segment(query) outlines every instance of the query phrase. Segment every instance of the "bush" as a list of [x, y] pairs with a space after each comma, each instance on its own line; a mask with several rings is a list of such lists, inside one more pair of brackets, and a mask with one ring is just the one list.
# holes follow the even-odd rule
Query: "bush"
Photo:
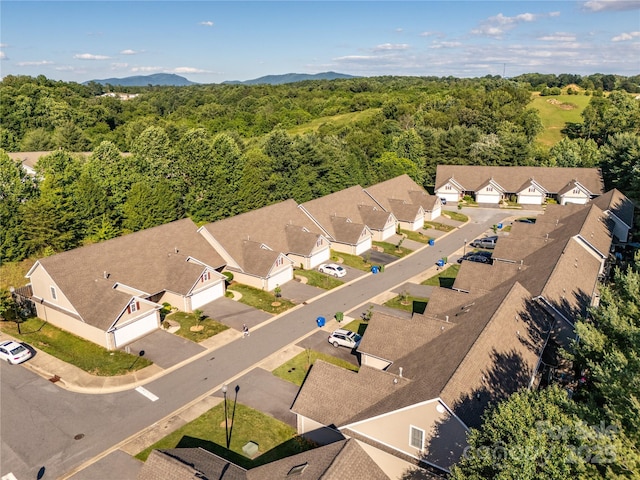
[[227, 279], [226, 282], [228, 283], [232, 283], [234, 276], [231, 272], [226, 271], [222, 273], [226, 278]]

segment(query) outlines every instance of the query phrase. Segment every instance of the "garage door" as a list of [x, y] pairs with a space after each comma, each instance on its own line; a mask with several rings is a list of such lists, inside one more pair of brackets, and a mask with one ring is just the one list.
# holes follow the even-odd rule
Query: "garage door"
[[114, 339], [116, 347], [121, 347], [140, 337], [141, 337], [155, 330], [159, 327], [159, 320], [157, 311], [153, 310], [150, 314], [122, 327], [118, 328], [114, 331]]
[[209, 288], [194, 294], [191, 297], [191, 305], [192, 311], [219, 298], [223, 296], [224, 292], [222, 282]]
[[479, 194], [476, 197], [476, 202], [478, 203], [495, 204], [499, 203], [500, 197], [495, 195]]
[[267, 290], [271, 291], [279, 285], [282, 285], [293, 279], [293, 268], [291, 267], [279, 272], [272, 276], [268, 278]]

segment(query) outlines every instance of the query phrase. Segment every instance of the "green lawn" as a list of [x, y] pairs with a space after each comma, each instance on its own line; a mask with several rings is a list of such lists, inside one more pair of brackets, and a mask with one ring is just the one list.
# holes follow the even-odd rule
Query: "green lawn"
[[[227, 405], [227, 415], [231, 438], [229, 451], [226, 447], [226, 438], [224, 403], [221, 403], [138, 454], [136, 458], [145, 461], [153, 449], [189, 448], [201, 447], [246, 469], [251, 468], [310, 449], [313, 445], [296, 435], [296, 430], [288, 425], [258, 411], [238, 403], [234, 403], [235, 392], [230, 388]], [[252, 460], [244, 455], [241, 448], [251, 440], [259, 445], [259, 456]], [[238, 393], [238, 401], [242, 399], [243, 392], [241, 389]], [[235, 416], [233, 411], [235, 406]]]
[[419, 231], [415, 232], [417, 231], [400, 230], [400, 233], [406, 236], [408, 240], [416, 241], [418, 242], [427, 244], [432, 237], [427, 236], [423, 234]]
[[295, 269], [295, 275], [305, 277], [308, 285], [317, 287], [322, 288], [328, 290], [332, 289], [344, 284], [344, 282], [336, 278], [326, 274], [321, 273], [315, 270], [307, 270]]
[[469, 219], [469, 217], [461, 213], [453, 211], [446, 210], [441, 212], [443, 215], [448, 217], [452, 220], [462, 222], [467, 222]]
[[451, 288], [454, 282], [459, 270], [460, 266], [459, 264], [451, 264], [436, 275], [420, 283], [423, 285], [438, 286], [447, 288]]
[[[167, 316], [166, 319], [178, 322], [182, 327], [174, 333], [194, 342], [200, 342], [230, 328], [225, 325], [211, 318], [207, 317], [200, 321], [198, 321], [196, 316], [193, 313], [177, 312]], [[191, 327], [201, 326], [203, 330], [193, 331], [192, 332]]]
[[445, 224], [438, 222], [429, 221], [425, 222], [424, 227], [426, 229], [432, 228], [436, 230], [445, 232], [449, 232], [455, 229], [457, 227], [455, 227]]
[[97, 345], [58, 328], [38, 318], [32, 318], [20, 324], [22, 334], [18, 334], [17, 325], [13, 322], [0, 322], [0, 329], [10, 335], [18, 339], [68, 363], [74, 365], [91, 374], [101, 376], [113, 376], [126, 374], [143, 368], [152, 364], [150, 360], [120, 351], [109, 351]]
[[418, 313], [423, 314], [429, 299], [422, 297], [416, 297], [409, 295], [404, 296], [399, 295], [384, 303], [384, 305], [393, 308], [414, 313]]
[[543, 132], [539, 134], [536, 140], [540, 143], [547, 146], [551, 146], [561, 140], [563, 136], [561, 132], [567, 122], [576, 123], [582, 122], [581, 113], [591, 100], [591, 96], [579, 95], [568, 95], [546, 96], [542, 97], [535, 93], [530, 107], [537, 109], [544, 128]]
[[[295, 304], [287, 299], [281, 298], [276, 299], [272, 293], [242, 284], [234, 283], [227, 288], [230, 290], [239, 292], [242, 296], [239, 302], [259, 309], [272, 314], [279, 314], [295, 306]], [[280, 305], [273, 305], [273, 303], [277, 303]]]
[[341, 359], [309, 349], [308, 349], [276, 368], [272, 373], [276, 376], [295, 384], [301, 386], [306, 376], [311, 365], [318, 359], [354, 371], [358, 371], [358, 367]]
[[[341, 258], [343, 264], [360, 270], [366, 271], [370, 270], [371, 266], [367, 258], [364, 258], [360, 256], [347, 254], [346, 253], [331, 251], [331, 261], [336, 262]], [[365, 257], [368, 255], [365, 253]]]
[[317, 131], [323, 124], [332, 124], [336, 127], [345, 126], [361, 120], [366, 120], [372, 117], [382, 110], [378, 108], [373, 108], [364, 111], [356, 112], [352, 112], [323, 117], [315, 119], [305, 124], [290, 128], [287, 130], [290, 135], [301, 135], [305, 133]]
[[406, 248], [401, 246], [399, 248], [394, 244], [386, 242], [382, 242], [374, 241], [372, 244], [383, 249], [384, 253], [400, 258], [405, 256], [412, 252], [412, 250]]

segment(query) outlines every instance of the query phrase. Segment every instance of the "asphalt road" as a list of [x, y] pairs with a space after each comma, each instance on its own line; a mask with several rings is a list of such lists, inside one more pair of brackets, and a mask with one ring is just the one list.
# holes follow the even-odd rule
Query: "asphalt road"
[[369, 299], [404, 282], [434, 265], [437, 260], [461, 248], [465, 240], [470, 241], [509, 215], [506, 211], [477, 209], [472, 212], [474, 220], [440, 240], [432, 247], [426, 248], [386, 268], [384, 273], [367, 276], [342, 288], [337, 289], [253, 331], [250, 337], [233, 342], [145, 386], [158, 400], [153, 402], [135, 390], [119, 393], [96, 395], [75, 394], [62, 389], [22, 367], [0, 365], [1, 385], [0, 399], [2, 408], [0, 414], [1, 425], [0, 474], [13, 473], [18, 480], [35, 478], [44, 470], [44, 479], [64, 478], [78, 466], [109, 450], [146, 427], [158, 421], [195, 399], [218, 391], [221, 385], [249, 370], [266, 357], [317, 328], [314, 320], [319, 316], [330, 318], [338, 311], [347, 312], [361, 306], [365, 311]]

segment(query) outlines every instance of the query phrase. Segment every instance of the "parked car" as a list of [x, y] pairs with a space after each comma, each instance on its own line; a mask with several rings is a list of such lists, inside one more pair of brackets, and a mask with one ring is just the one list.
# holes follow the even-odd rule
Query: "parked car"
[[354, 332], [348, 330], [342, 329], [337, 329], [330, 334], [327, 341], [335, 347], [344, 346], [352, 349], [357, 347], [360, 342], [362, 337], [358, 334]]
[[498, 239], [498, 237], [496, 236], [483, 237], [485, 238], [475, 239], [471, 244], [471, 246], [477, 248], [494, 249]]
[[447, 203], [447, 199], [443, 197], [440, 197], [440, 200], [442, 205], [446, 205]]
[[18, 364], [23, 362], [32, 357], [32, 352], [23, 345], [14, 341], [5, 341], [0, 344], [0, 359], [3, 359], [12, 364]]
[[[464, 260], [480, 263], [491, 264], [491, 257], [489, 252], [470, 252], [463, 256], [464, 257], [459, 258], [457, 262], [460, 263]], [[489, 255], [485, 255], [485, 253], [489, 253]]]
[[318, 268], [319, 272], [331, 275], [337, 278], [346, 276], [347, 271], [343, 267], [337, 264], [321, 264]]
[[533, 224], [537, 221], [536, 220], [535, 218], [518, 218], [520, 219], [516, 219], [516, 222], [524, 223]]

